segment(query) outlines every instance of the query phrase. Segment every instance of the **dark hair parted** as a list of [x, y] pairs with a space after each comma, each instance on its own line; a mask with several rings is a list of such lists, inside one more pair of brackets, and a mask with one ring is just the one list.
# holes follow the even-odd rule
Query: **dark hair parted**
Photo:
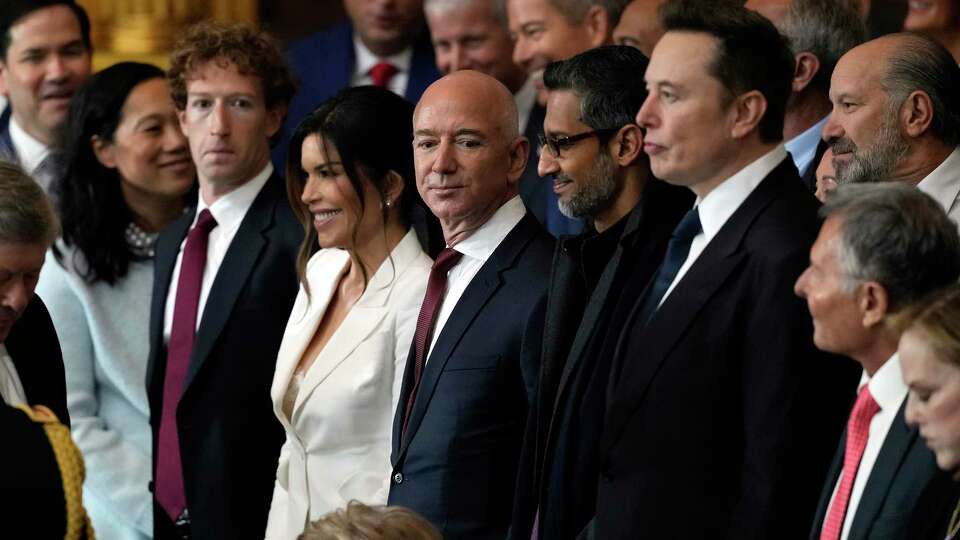
[[[120, 174], [114, 169], [107, 168], [96, 158], [91, 141], [93, 137], [113, 143], [116, 130], [122, 119], [122, 110], [128, 96], [141, 83], [154, 79], [164, 79], [164, 72], [156, 66], [130, 62], [116, 64], [91, 76], [72, 98], [67, 120], [61, 130], [59, 144], [64, 150], [63, 174], [55, 179], [52, 188], [58, 199], [63, 231], [62, 236], [65, 246], [75, 247], [82, 261], [71, 261], [78, 274], [91, 283], [102, 281], [111, 285], [126, 275], [131, 262], [145, 259], [132, 252], [124, 232], [133, 215], [122, 194]], [[55, 246], [54, 254], [59, 263], [63, 255]]]
[[917, 301], [936, 290], [956, 282], [960, 275], [960, 239], [956, 226], [936, 200], [912, 186], [899, 182], [844, 184], [831, 192], [820, 212], [822, 217], [838, 217], [842, 223], [838, 247], [838, 260], [849, 287], [859, 282], [876, 281], [886, 289], [889, 301], [889, 311], [893, 313]]
[[[209, 62], [214, 62], [223, 67], [232, 63], [241, 74], [258, 78], [262, 85], [265, 105], [268, 110], [283, 109], [285, 118], [287, 106], [297, 91], [298, 85], [276, 41], [268, 33], [255, 30], [245, 25], [205, 21], [190, 27], [174, 46], [168, 76], [175, 105], [180, 111], [186, 108], [188, 82], [196, 77], [196, 71]], [[279, 138], [279, 131], [270, 142], [275, 143]]]
[[589, 50], [565, 60], [550, 63], [544, 71], [543, 80], [547, 90], [570, 90], [580, 98], [580, 120], [594, 129], [617, 129], [634, 122], [635, 115], [648, 95], [643, 77], [648, 64], [647, 59], [637, 48], [611, 45]]
[[913, 91], [921, 91], [928, 95], [932, 103], [933, 115], [930, 127], [931, 132], [946, 145], [954, 147], [960, 143], [960, 68], [950, 52], [938, 42], [924, 35], [913, 33], [900, 33], [881, 39], [897, 39], [901, 43], [893, 49], [886, 61], [886, 71], [880, 83], [888, 94], [888, 101], [897, 111]]
[[82, 41], [87, 49], [91, 51], [90, 28], [89, 18], [83, 7], [77, 4], [72, 0], [1, 0], [0, 5], [0, 60], [5, 60], [12, 37], [9, 32], [13, 26], [32, 13], [38, 10], [61, 5], [69, 8], [76, 17], [80, 28]]
[[18, 165], [0, 160], [0, 243], [11, 244], [51, 245], [56, 237], [58, 230], [57, 220], [52, 205], [40, 186]]
[[[289, 201], [297, 218], [304, 227], [305, 237], [299, 252], [297, 267], [301, 282], [305, 282], [305, 269], [310, 258], [319, 248], [312, 218], [301, 198], [308, 176], [301, 166], [303, 141], [313, 135], [317, 135], [334, 146], [339, 154], [341, 164], [360, 202], [361, 212], [365, 212], [362, 182], [369, 181], [382, 194], [387, 175], [393, 171], [403, 179], [404, 188], [398, 204], [398, 209], [406, 224], [414, 228], [424, 250], [433, 255], [442, 248], [440, 226], [419, 195], [416, 185], [412, 148], [414, 106], [402, 98], [385, 89], [371, 86], [346, 88], [323, 103], [302, 120], [291, 136], [286, 167], [286, 185]], [[387, 209], [383, 207], [382, 211], [385, 222]]]
[[792, 51], [796, 54], [803, 52], [810, 52], [818, 58], [820, 66], [810, 84], [824, 95], [828, 94], [832, 74], [837, 62], [846, 52], [866, 40], [866, 29], [855, 2], [851, 0], [793, 0], [780, 27], [784, 35], [789, 39]]
[[576, 23], [582, 22], [588, 11], [591, 6], [596, 5], [600, 6], [607, 13], [611, 31], [618, 25], [623, 12], [627, 6], [632, 0], [549, 0], [550, 4], [558, 11], [569, 21]]
[[781, 141], [787, 101], [791, 93], [794, 61], [787, 39], [764, 17], [733, 2], [705, 2], [701, 0], [675, 0], [663, 5], [660, 13], [666, 31], [685, 31], [705, 33], [717, 39], [716, 53], [709, 67], [711, 73], [727, 90], [729, 100], [752, 90], [760, 91], [767, 103], [767, 108], [757, 128], [762, 142], [768, 143]]

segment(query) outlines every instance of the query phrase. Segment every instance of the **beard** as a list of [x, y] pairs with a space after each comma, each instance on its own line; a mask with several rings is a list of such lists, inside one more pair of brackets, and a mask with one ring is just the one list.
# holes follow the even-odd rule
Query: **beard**
[[881, 182], [889, 180], [891, 174], [907, 153], [909, 148], [908, 144], [899, 131], [895, 110], [884, 121], [877, 132], [876, 138], [871, 146], [860, 152], [855, 144], [848, 137], [841, 137], [832, 143], [834, 153], [852, 151], [850, 159], [846, 160], [833, 159], [837, 184], [854, 183]]
[[570, 197], [568, 201], [558, 199], [558, 208], [563, 215], [569, 218], [594, 218], [603, 210], [608, 207], [617, 194], [619, 186], [616, 176], [617, 166], [613, 159], [610, 155], [601, 152], [592, 167], [582, 175], [580, 180], [575, 180], [565, 175], [558, 177], [559, 180], [571, 180], [579, 187]]

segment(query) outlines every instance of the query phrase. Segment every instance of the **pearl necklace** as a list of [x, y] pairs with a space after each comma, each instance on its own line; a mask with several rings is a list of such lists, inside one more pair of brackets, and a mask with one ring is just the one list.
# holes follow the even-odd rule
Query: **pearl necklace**
[[145, 231], [132, 221], [127, 226], [125, 230], [125, 238], [133, 253], [138, 256], [143, 257], [154, 257], [154, 248], [155, 242], [159, 233], [149, 233]]

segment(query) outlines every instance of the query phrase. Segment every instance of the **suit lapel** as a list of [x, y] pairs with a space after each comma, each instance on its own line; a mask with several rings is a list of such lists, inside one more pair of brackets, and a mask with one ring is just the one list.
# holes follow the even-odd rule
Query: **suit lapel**
[[155, 393], [158, 400], [160, 399], [165, 371], [166, 351], [163, 341], [163, 333], [166, 302], [173, 276], [173, 272], [180, 249], [195, 215], [195, 208], [192, 209], [173, 222], [160, 236], [155, 246], [154, 279], [150, 319], [150, 341], [151, 351], [147, 374], [147, 388], [151, 395]]
[[[645, 328], [640, 329], [636, 337], [625, 331], [615, 353], [622, 364], [620, 380], [611, 381], [612, 388], [607, 424], [601, 439], [601, 451], [605, 452], [620, 436], [634, 410], [640, 406], [647, 388], [662, 364], [704, 306], [748, 256], [741, 249], [741, 242], [761, 212], [773, 201], [780, 189], [780, 182], [785, 180], [784, 169], [794, 167], [789, 155], [760, 183], [722, 227], [655, 313]], [[631, 313], [629, 325], [634, 326], [637, 309], [646, 294], [645, 291]], [[643, 344], [642, 348], [626, 347], [628, 340]], [[643, 351], [642, 356], [629, 358], [625, 355], [634, 354], [639, 350]]]
[[866, 539], [872, 525], [880, 511], [901, 466], [918, 436], [917, 430], [908, 427], [905, 421], [906, 400], [904, 400], [885, 438], [866, 484], [850, 529], [849, 540]]
[[8, 104], [0, 116], [0, 159], [15, 163], [19, 163], [19, 159], [11, 138], [9, 127], [11, 116], [11, 108]]
[[[532, 238], [537, 230], [531, 214], [527, 213], [505, 238], [469, 284], [443, 327], [435, 345], [428, 358], [421, 380], [416, 399], [411, 413], [405, 438], [401, 441], [398, 456], [402, 456], [418, 428], [429, 405], [441, 374], [451, 355], [478, 314], [502, 283], [502, 273], [514, 265], [519, 254]], [[402, 401], [398, 408], [404, 406]], [[408, 382], [405, 377], [404, 386]]]
[[841, 474], [846, 443], [846, 431], [844, 431], [839, 443], [828, 472], [819, 501], [814, 519], [814, 523], [810, 535], [810, 540], [819, 540], [821, 531], [836, 484]]
[[183, 394], [187, 393], [194, 379], [208, 357], [230, 317], [234, 306], [251, 272], [258, 262], [260, 253], [267, 242], [264, 232], [273, 224], [275, 206], [278, 202], [278, 191], [281, 187], [281, 181], [275, 173], [263, 187], [244, 217], [238, 230], [229, 247], [216, 275], [203, 310], [202, 318], [198, 329], [184, 386]]
[[816, 190], [816, 170], [826, 150], [829, 146], [826, 142], [821, 139], [818, 142], [813, 159], [805, 171], [802, 177], [802, 181], [811, 193]]

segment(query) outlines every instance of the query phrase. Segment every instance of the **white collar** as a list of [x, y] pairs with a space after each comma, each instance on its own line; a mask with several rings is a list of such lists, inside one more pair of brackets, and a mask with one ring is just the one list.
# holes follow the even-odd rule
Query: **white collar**
[[271, 176], [274, 170], [272, 163], [268, 162], [264, 169], [249, 181], [218, 198], [213, 204], [208, 206], [202, 196], [198, 195], [198, 203], [192, 226], [195, 225], [201, 211], [208, 208], [215, 220], [219, 229], [225, 231], [237, 228], [256, 197]]
[[16, 120], [14, 116], [11, 114], [9, 126], [10, 137], [18, 157], [23, 168], [30, 173], [36, 170], [42, 161], [49, 155], [50, 151], [49, 147], [37, 140], [23, 129]]
[[870, 394], [883, 411], [896, 411], [901, 405], [908, 392], [908, 388], [904, 382], [900, 365], [898, 353], [894, 353], [892, 357], [885, 363], [870, 378], [864, 370], [858, 389], [865, 384], [869, 385]]
[[721, 183], [709, 193], [702, 200], [698, 198], [696, 203], [703, 232], [708, 242], [723, 226], [729, 218], [752, 192], [783, 160], [789, 158], [784, 145], [780, 144]]
[[362, 42], [356, 33], [353, 38], [355, 53], [355, 73], [366, 76], [373, 67], [378, 63], [382, 61], [390, 62], [398, 71], [404, 73], [409, 72], [412, 60], [413, 50], [412, 46], [407, 47], [397, 54], [383, 58], [378, 57], [367, 48]]
[[509, 233], [526, 214], [526, 210], [518, 194], [505, 203], [479, 228], [466, 238], [456, 244], [453, 248], [464, 255], [485, 262]]
[[960, 148], [955, 148], [944, 161], [920, 182], [918, 183], [917, 188], [934, 198], [949, 213], [960, 195]]
[[800, 134], [785, 142], [785, 148], [792, 156], [801, 176], [811, 167], [816, 167], [818, 164], [812, 162], [815, 157], [817, 148], [820, 142], [823, 128], [829, 118], [829, 114]]
[[[519, 119], [519, 131], [522, 135], [526, 130], [530, 114], [534, 107], [537, 93], [532, 77], [528, 77], [523, 85], [514, 95], [515, 102], [517, 107]], [[531, 145], [536, 144], [536, 141], [530, 141]]]

